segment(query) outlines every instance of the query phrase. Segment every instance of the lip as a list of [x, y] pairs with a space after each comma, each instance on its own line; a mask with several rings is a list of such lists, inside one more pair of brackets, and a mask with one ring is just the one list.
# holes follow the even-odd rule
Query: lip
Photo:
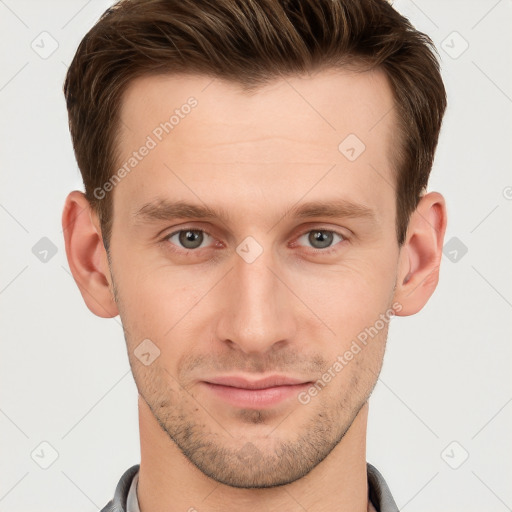
[[275, 375], [257, 380], [249, 380], [243, 377], [237, 376], [228, 376], [209, 379], [208, 381], [203, 381], [204, 386], [208, 389], [216, 396], [236, 407], [253, 408], [260, 408], [269, 407], [291, 397], [296, 397], [299, 392], [309, 386], [311, 382], [284, 376]]
[[272, 375], [265, 378], [256, 380], [252, 380], [239, 376], [228, 376], [213, 378], [206, 381], [208, 383], [238, 388], [255, 390], [281, 386], [303, 384], [306, 382], [300, 379], [279, 375]]

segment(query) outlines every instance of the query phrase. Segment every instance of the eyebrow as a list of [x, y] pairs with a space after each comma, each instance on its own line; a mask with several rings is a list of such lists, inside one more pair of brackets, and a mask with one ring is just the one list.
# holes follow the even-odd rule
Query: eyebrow
[[[171, 201], [165, 198], [161, 198], [145, 204], [133, 213], [135, 220], [143, 223], [163, 220], [168, 221], [176, 219], [218, 219], [225, 223], [229, 223], [231, 216], [229, 211], [222, 207], [214, 208], [204, 205], [190, 203], [183, 201]], [[300, 204], [291, 208], [283, 217], [291, 217], [303, 219], [317, 217], [342, 218], [362, 218], [374, 221], [376, 217], [374, 210], [367, 206], [343, 199], [336, 199], [327, 201], [312, 201]]]

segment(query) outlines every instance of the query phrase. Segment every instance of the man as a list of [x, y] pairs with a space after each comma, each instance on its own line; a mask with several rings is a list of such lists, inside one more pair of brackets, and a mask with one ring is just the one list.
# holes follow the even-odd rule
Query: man
[[101, 317], [121, 316], [129, 358], [138, 392], [141, 462], [124, 473], [105, 511], [147, 512], [252, 510], [387, 512], [398, 510], [383, 476], [366, 459], [367, 404], [381, 370], [389, 324], [394, 315], [413, 315], [424, 307], [437, 285], [446, 221], [444, 197], [426, 188], [447, 101], [432, 43], [383, 0], [210, 0], [124, 0], [108, 10], [82, 41], [70, 66], [64, 87], [75, 154], [85, 183], [85, 194], [74, 190], [67, 198], [62, 218], [69, 266], [90, 311]]

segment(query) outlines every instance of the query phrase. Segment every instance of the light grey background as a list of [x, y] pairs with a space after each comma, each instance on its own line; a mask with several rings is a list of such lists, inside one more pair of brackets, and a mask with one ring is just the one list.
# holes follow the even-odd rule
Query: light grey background
[[[449, 217], [446, 242], [452, 240], [443, 258], [439, 288], [422, 312], [415, 316], [393, 319], [383, 371], [370, 402], [367, 459], [384, 474], [401, 511], [512, 511], [511, 259], [512, 161], [512, 0], [400, 0], [393, 5], [418, 28], [431, 36], [439, 50], [449, 102], [429, 189], [440, 191], [446, 197]], [[62, 83], [79, 41], [111, 2], [105, 0], [41, 1], [0, 0], [1, 65], [0, 70], [0, 134], [2, 261], [0, 268], [1, 345], [0, 430], [0, 511], [96, 511], [108, 502], [123, 471], [140, 460], [137, 413], [137, 391], [130, 372], [120, 319], [97, 319], [86, 307], [69, 272], [60, 222], [65, 196], [71, 189], [82, 189], [68, 131]], [[43, 236], [51, 240], [58, 252], [45, 254], [37, 244]], [[40, 466], [51, 464], [53, 449], [59, 456], [46, 470]]]

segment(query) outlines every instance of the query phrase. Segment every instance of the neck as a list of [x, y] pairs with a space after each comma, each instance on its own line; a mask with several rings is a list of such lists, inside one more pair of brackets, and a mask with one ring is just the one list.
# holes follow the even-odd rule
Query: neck
[[144, 400], [139, 395], [139, 422], [141, 445], [141, 460], [137, 493], [141, 512], [173, 512], [181, 511], [222, 512], [228, 510], [247, 512], [262, 509], [274, 512], [285, 510], [292, 512], [325, 512], [330, 511], [349, 512], [366, 512], [368, 508], [368, 495], [366, 457], [366, 429], [368, 413], [368, 402], [362, 407], [348, 431], [331, 453], [308, 474], [292, 483], [272, 488], [256, 489], [244, 489], [231, 487], [217, 482], [203, 474], [189, 461], [159, 425]]

